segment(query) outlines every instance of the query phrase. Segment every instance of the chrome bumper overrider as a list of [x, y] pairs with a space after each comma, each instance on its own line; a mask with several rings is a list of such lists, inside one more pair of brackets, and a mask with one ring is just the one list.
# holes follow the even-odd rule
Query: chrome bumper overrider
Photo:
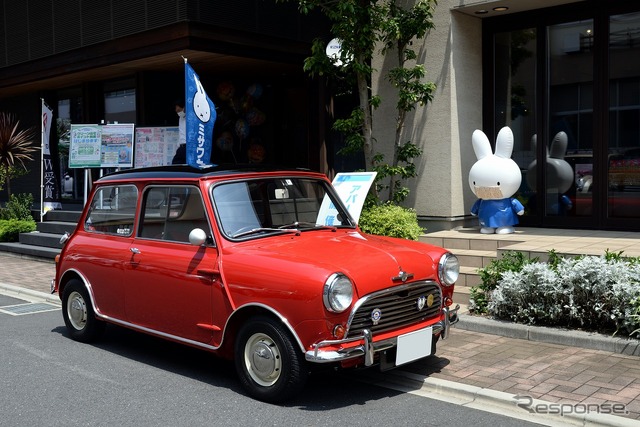
[[[312, 350], [308, 350], [305, 355], [307, 361], [318, 363], [325, 363], [338, 362], [364, 356], [365, 366], [373, 366], [375, 353], [396, 347], [397, 343], [397, 337], [392, 338], [376, 342], [373, 342], [372, 332], [366, 328], [360, 336], [350, 338], [341, 340], [328, 340], [322, 341], [314, 345]], [[430, 326], [434, 335], [439, 334], [442, 340], [448, 337], [450, 326], [458, 322], [458, 311], [461, 306], [457, 305], [452, 310], [447, 307], [443, 308], [444, 319]], [[358, 341], [365, 341], [360, 346], [353, 347], [335, 350], [323, 349], [326, 347], [333, 347]]]

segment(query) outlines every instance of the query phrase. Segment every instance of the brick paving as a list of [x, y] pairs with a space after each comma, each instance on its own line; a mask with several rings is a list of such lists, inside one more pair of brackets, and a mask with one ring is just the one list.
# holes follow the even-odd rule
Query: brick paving
[[438, 343], [437, 355], [423, 362], [413, 364], [405, 368], [414, 373], [431, 377], [517, 395], [524, 395], [552, 403], [594, 405], [621, 403], [626, 405], [627, 417], [640, 421], [640, 358], [601, 351], [504, 337], [454, 328], [448, 340]]
[[0, 253], [0, 284], [7, 284], [23, 288], [41, 292], [50, 293], [50, 283], [55, 274], [55, 265], [52, 260], [33, 258], [17, 255]]
[[[408, 365], [404, 369], [425, 376], [517, 395], [523, 395], [553, 403], [595, 405], [618, 403], [624, 404], [628, 412], [624, 417], [640, 421], [640, 358], [601, 351], [504, 337], [454, 328], [448, 340], [439, 343], [437, 355], [420, 362]], [[7, 284], [37, 291], [49, 293], [50, 281], [55, 271], [54, 263], [50, 261], [0, 254], [0, 285]]]

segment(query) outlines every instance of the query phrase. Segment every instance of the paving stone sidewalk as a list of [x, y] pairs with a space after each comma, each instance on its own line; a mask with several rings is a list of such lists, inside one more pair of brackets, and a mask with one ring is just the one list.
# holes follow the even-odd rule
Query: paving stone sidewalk
[[[528, 396], [548, 402], [572, 405], [580, 404], [585, 405], [624, 404], [628, 413], [623, 416], [627, 421], [636, 420], [640, 427], [640, 357], [625, 355], [604, 351], [518, 339], [454, 328], [448, 340], [439, 343], [437, 355], [423, 361], [402, 368], [426, 378], [434, 378], [521, 396]], [[5, 284], [48, 294], [55, 269], [53, 262], [0, 254], [0, 289]]]

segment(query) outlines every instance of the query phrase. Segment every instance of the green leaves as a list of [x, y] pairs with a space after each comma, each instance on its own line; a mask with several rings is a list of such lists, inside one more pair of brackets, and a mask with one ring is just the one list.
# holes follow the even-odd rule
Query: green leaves
[[37, 150], [33, 143], [35, 136], [35, 132], [33, 128], [20, 130], [18, 128], [20, 123], [14, 115], [4, 112], [0, 114], [0, 167], [3, 171], [1, 184], [6, 182], [9, 195], [10, 193], [10, 178], [16, 175], [15, 169], [19, 166], [26, 170], [25, 162], [33, 160], [32, 153]]
[[[437, 0], [419, 0], [414, 3], [394, 0], [297, 0], [301, 12], [307, 14], [316, 9], [320, 10], [331, 22], [331, 34], [341, 41], [340, 59], [341, 65], [336, 67], [336, 59], [328, 58], [326, 52], [326, 40], [314, 40], [311, 56], [304, 61], [304, 70], [314, 76], [322, 76], [357, 90], [359, 104], [347, 118], [340, 117], [335, 120], [333, 130], [344, 133], [346, 145], [338, 154], [364, 153], [366, 169], [372, 168], [378, 172], [376, 190], [388, 189], [387, 202], [400, 203], [406, 200], [410, 190], [402, 184], [407, 179], [416, 176], [416, 169], [413, 159], [421, 155], [423, 151], [409, 141], [403, 142], [403, 129], [407, 113], [432, 101], [436, 88], [435, 83], [423, 81], [426, 73], [423, 65], [419, 63], [418, 52], [412, 48], [414, 44], [422, 46], [421, 41], [434, 26], [433, 19], [434, 10]], [[375, 71], [371, 66], [375, 53], [386, 55], [395, 54], [397, 66], [390, 69], [387, 79], [397, 91], [395, 140], [387, 142], [393, 145], [393, 158], [386, 164], [374, 146], [378, 142], [373, 133], [373, 111], [381, 106], [383, 99], [372, 91], [372, 76]], [[380, 198], [381, 193], [377, 191], [375, 195]]]
[[400, 204], [409, 196], [409, 189], [403, 186], [403, 181], [417, 176], [417, 169], [413, 159], [422, 155], [422, 150], [414, 144], [409, 141], [397, 147], [396, 148], [396, 161], [390, 165], [384, 162], [384, 156], [379, 153], [374, 157], [374, 165], [373, 169], [377, 172], [376, 179], [376, 187], [378, 194], [387, 190], [392, 189], [391, 193], [392, 195], [388, 201], [393, 203]]
[[359, 225], [363, 232], [370, 234], [382, 235], [392, 237], [403, 238], [413, 240], [418, 240], [418, 237], [425, 232], [418, 224], [416, 211], [391, 204], [384, 204], [366, 207], [363, 210], [359, 221]]
[[21, 194], [11, 194], [5, 208], [0, 209], [0, 219], [10, 220], [8, 219], [23, 220], [33, 220], [31, 212], [31, 208], [34, 200], [32, 194], [23, 193]]
[[20, 164], [24, 167], [24, 161], [34, 160], [31, 154], [37, 149], [33, 144], [35, 134], [34, 129], [18, 130], [19, 121], [13, 114], [5, 113], [0, 113], [0, 165], [4, 167]]

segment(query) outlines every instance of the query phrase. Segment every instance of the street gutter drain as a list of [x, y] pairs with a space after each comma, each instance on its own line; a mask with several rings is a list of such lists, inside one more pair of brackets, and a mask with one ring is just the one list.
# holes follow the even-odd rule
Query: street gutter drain
[[59, 310], [60, 308], [55, 305], [47, 303], [28, 303], [24, 304], [19, 304], [17, 305], [0, 307], [0, 311], [8, 314], [16, 316], [43, 312]]

